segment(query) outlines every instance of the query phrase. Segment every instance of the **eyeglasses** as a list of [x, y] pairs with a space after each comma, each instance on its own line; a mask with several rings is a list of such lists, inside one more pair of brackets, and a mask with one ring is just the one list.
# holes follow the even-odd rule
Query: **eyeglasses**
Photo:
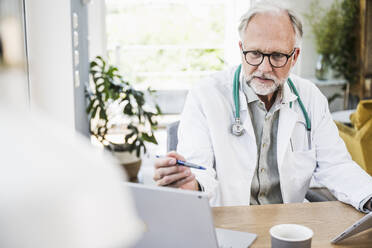
[[242, 51], [243, 54], [247, 63], [253, 66], [259, 66], [263, 61], [265, 56], [267, 56], [269, 60], [270, 65], [275, 68], [279, 68], [284, 67], [287, 63], [289, 58], [293, 55], [296, 50], [296, 48], [294, 48], [292, 52], [290, 54], [286, 54], [277, 52], [266, 54], [268, 53], [263, 53], [259, 51], [255, 50], [256, 51]]

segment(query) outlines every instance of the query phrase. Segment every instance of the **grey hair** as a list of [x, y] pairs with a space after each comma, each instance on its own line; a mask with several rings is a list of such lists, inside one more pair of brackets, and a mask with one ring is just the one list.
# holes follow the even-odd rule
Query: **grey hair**
[[295, 33], [295, 46], [298, 47], [300, 46], [303, 34], [302, 21], [300, 16], [293, 10], [280, 4], [266, 1], [262, 1], [257, 3], [244, 14], [242, 16], [240, 19], [240, 23], [238, 29], [241, 40], [243, 41], [244, 33], [246, 29], [248, 24], [255, 15], [259, 13], [275, 13], [279, 14], [284, 12], [288, 14]]

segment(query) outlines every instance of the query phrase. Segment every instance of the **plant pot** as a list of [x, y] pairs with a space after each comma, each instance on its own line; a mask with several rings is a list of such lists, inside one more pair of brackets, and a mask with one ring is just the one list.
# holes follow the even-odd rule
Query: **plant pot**
[[114, 156], [119, 160], [120, 165], [124, 168], [126, 172], [128, 177], [128, 181], [133, 182], [138, 182], [138, 173], [140, 169], [142, 160], [135, 155], [135, 154], [128, 152], [113, 152]]
[[331, 72], [329, 66], [329, 61], [328, 57], [324, 56], [321, 53], [318, 57], [316, 64], [315, 71], [315, 75], [318, 80], [326, 80], [330, 79], [331, 75]]
[[138, 173], [140, 169], [142, 160], [138, 157], [136, 156], [135, 151], [131, 152], [127, 151], [125, 145], [116, 145], [118, 144], [111, 145], [110, 143], [109, 149], [122, 167], [125, 171], [128, 177], [128, 181], [133, 182], [138, 182]]

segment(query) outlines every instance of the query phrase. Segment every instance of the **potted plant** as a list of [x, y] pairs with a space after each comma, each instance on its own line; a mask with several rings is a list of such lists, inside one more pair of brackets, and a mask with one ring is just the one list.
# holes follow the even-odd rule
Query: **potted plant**
[[358, 55], [358, 49], [357, 45], [359, 26], [359, 1], [341, 0], [335, 0], [329, 8], [322, 8], [319, 0], [313, 0], [310, 5], [310, 11], [305, 15], [311, 27], [315, 37], [315, 41], [316, 49], [319, 55], [316, 68], [316, 77], [321, 80], [327, 79], [327, 71], [330, 66], [337, 77], [343, 77], [347, 82], [351, 84], [358, 81], [358, 63], [356, 63]]
[[[88, 106], [86, 110], [89, 116], [90, 122], [90, 132], [104, 147], [111, 151], [119, 160], [126, 170], [130, 180], [132, 181], [136, 180], [141, 162], [141, 153], [146, 153], [146, 142], [157, 144], [157, 141], [154, 135], [154, 131], [157, 127], [157, 122], [154, 118], [161, 113], [160, 108], [156, 105], [153, 107], [146, 105], [144, 92], [134, 89], [132, 85], [121, 76], [117, 67], [110, 65], [101, 57], [97, 56], [90, 64], [91, 83], [87, 91]], [[119, 128], [121, 133], [119, 141], [112, 138], [114, 130]], [[117, 120], [121, 115], [123, 122], [118, 124]], [[154, 91], [148, 88], [147, 91], [150, 96]]]

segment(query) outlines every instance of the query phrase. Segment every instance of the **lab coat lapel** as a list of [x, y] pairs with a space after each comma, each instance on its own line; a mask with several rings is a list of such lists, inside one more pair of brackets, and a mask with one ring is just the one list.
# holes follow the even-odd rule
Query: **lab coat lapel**
[[[239, 86], [239, 97], [240, 113], [240, 117], [244, 127], [246, 133], [243, 135], [248, 135], [256, 144], [256, 139], [253, 127], [252, 122], [248, 109], [248, 105], [245, 94], [244, 93], [242, 89], [242, 84], [240, 82]], [[233, 94], [233, 79], [236, 68], [234, 68], [231, 72], [229, 77], [226, 81], [226, 84], [227, 94], [229, 94], [228, 98], [233, 109], [234, 117], [235, 115], [235, 108]], [[240, 80], [241, 82], [241, 76], [240, 75]]]
[[286, 83], [283, 88], [283, 105], [280, 110], [278, 127], [277, 140], [277, 160], [279, 173], [283, 164], [284, 157], [286, 152], [289, 147], [290, 141], [291, 136], [296, 123], [299, 118], [298, 113], [292, 108], [290, 108], [290, 101], [294, 105], [297, 96], [292, 93], [288, 85]]
[[297, 120], [298, 120], [298, 114], [288, 106], [285, 106], [281, 108], [279, 116], [278, 132], [277, 137], [277, 152], [278, 166], [279, 170], [280, 170], [284, 157], [285, 154], [290, 142], [290, 138], [294, 128]]
[[256, 142], [255, 134], [254, 131], [251, 118], [248, 109], [248, 104], [245, 96], [241, 89], [239, 92], [240, 110], [240, 115], [242, 119], [244, 128], [245, 128], [247, 135], [251, 138]]

